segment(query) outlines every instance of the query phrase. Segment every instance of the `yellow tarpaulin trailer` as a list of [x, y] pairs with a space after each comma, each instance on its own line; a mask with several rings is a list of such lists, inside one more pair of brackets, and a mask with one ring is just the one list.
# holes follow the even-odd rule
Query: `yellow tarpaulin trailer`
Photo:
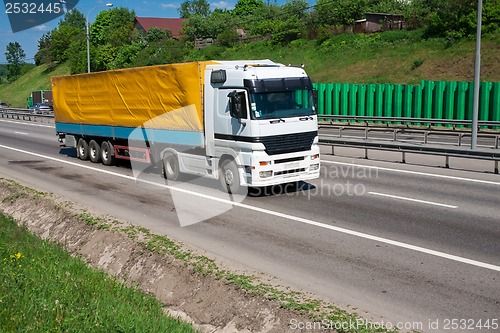
[[64, 127], [74, 125], [89, 125], [103, 127], [149, 128], [166, 130], [203, 132], [203, 105], [202, 101], [203, 93], [204, 71], [207, 65], [215, 62], [191, 62], [193, 63], [173, 64], [117, 70], [77, 75], [52, 77], [52, 88], [54, 100], [54, 114], [57, 125]]

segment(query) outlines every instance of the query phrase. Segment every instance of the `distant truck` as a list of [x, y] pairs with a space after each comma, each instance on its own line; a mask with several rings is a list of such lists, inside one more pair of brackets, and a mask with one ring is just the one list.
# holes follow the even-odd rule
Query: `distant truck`
[[150, 163], [162, 168], [164, 177], [176, 181], [181, 173], [202, 176], [220, 180], [223, 187], [233, 194], [245, 187], [260, 187], [319, 178], [320, 166], [317, 119], [313, 98], [313, 87], [310, 79], [302, 68], [290, 67], [267, 60], [246, 61], [212, 61], [162, 65], [66, 76], [52, 77], [55, 125], [61, 144], [76, 148], [78, 158], [111, 166], [117, 158]]
[[53, 102], [52, 91], [50, 90], [35, 90], [37, 91], [32, 91], [31, 95], [27, 98], [27, 107], [29, 110], [33, 106], [37, 104], [39, 105], [42, 104], [47, 105], [51, 107], [53, 106]]

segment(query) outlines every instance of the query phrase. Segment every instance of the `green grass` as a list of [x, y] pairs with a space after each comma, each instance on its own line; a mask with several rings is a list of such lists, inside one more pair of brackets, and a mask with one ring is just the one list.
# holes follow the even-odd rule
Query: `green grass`
[[145, 295], [138, 289], [127, 287], [102, 272], [89, 269], [82, 260], [70, 257], [61, 247], [39, 239], [23, 228], [17, 226], [14, 221], [0, 215], [0, 326], [2, 332], [160, 332], [194, 332], [192, 326], [165, 316], [162, 310], [163, 305], [153, 297]]
[[0, 86], [0, 101], [6, 102], [10, 104], [14, 107], [18, 107], [25, 108], [27, 105], [27, 99], [31, 94], [32, 91], [39, 90], [51, 90], [51, 85], [50, 80], [51, 76], [66, 75], [70, 73], [68, 64], [62, 64], [51, 70], [45, 64], [34, 68], [14, 82], [12, 83], [5, 83]]

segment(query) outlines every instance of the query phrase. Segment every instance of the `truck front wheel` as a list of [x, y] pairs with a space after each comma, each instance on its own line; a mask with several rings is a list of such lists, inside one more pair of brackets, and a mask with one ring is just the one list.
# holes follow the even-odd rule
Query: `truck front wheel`
[[226, 160], [222, 162], [220, 169], [220, 174], [219, 176], [221, 184], [224, 190], [233, 195], [238, 194], [242, 194], [242, 189], [240, 183], [240, 178], [239, 174], [238, 169], [235, 162], [231, 160]]
[[175, 181], [179, 179], [180, 172], [179, 168], [179, 164], [177, 159], [175, 155], [171, 154], [168, 154], [164, 157], [163, 162], [163, 167], [164, 175], [167, 180], [170, 180]]
[[86, 140], [82, 138], [81, 137], [78, 141], [77, 148], [77, 155], [79, 159], [84, 160], [88, 160], [89, 158], [89, 148], [88, 144]]

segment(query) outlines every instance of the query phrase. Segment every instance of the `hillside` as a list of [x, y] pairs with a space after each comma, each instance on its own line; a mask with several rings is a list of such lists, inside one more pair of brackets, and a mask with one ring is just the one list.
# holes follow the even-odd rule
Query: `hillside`
[[[383, 33], [367, 35], [357, 34], [343, 34], [320, 41], [312, 40], [297, 40], [286, 46], [275, 45], [268, 41], [262, 41], [225, 48], [219, 45], [192, 51], [185, 61], [213, 59], [229, 60], [234, 59], [262, 59], [267, 58], [281, 63], [297, 65], [304, 63], [308, 73], [315, 82], [374, 83], [402, 83], [417, 84], [422, 80], [465, 81], [472, 81], [474, 77], [474, 63], [475, 39], [463, 39], [459, 41], [452, 41], [440, 38], [423, 40], [420, 31], [391, 31]], [[49, 73], [46, 65], [38, 66], [11, 84], [0, 85], [0, 100], [22, 107], [26, 105], [26, 99], [32, 90], [50, 89], [50, 76], [69, 74], [69, 65], [62, 64]], [[483, 37], [481, 51], [482, 59], [481, 81], [500, 82], [500, 31]]]
[[[366, 35], [360, 34], [345, 34], [332, 37], [323, 41], [296, 40], [286, 47], [270, 45], [266, 42], [251, 43], [241, 47], [228, 49], [220, 53], [220, 58], [229, 59], [267, 58], [286, 64], [305, 64], [305, 69], [315, 82], [368, 83], [402, 83], [417, 84], [422, 80], [467, 81], [474, 81], [474, 71], [475, 39], [464, 39], [455, 42], [440, 38], [423, 40], [420, 31], [391, 31], [383, 33]], [[481, 50], [482, 60], [481, 81], [500, 81], [500, 31], [483, 37]], [[201, 52], [212, 52], [208, 49]]]
[[42, 65], [34, 68], [14, 82], [9, 84], [4, 84], [0, 85], [0, 101], [4, 101], [10, 104], [14, 107], [26, 107], [27, 99], [31, 94], [32, 91], [37, 90], [47, 90], [51, 88], [50, 77], [52, 76], [65, 75], [69, 74], [69, 66], [66, 64], [61, 64], [51, 71], [49, 70], [47, 65]]

